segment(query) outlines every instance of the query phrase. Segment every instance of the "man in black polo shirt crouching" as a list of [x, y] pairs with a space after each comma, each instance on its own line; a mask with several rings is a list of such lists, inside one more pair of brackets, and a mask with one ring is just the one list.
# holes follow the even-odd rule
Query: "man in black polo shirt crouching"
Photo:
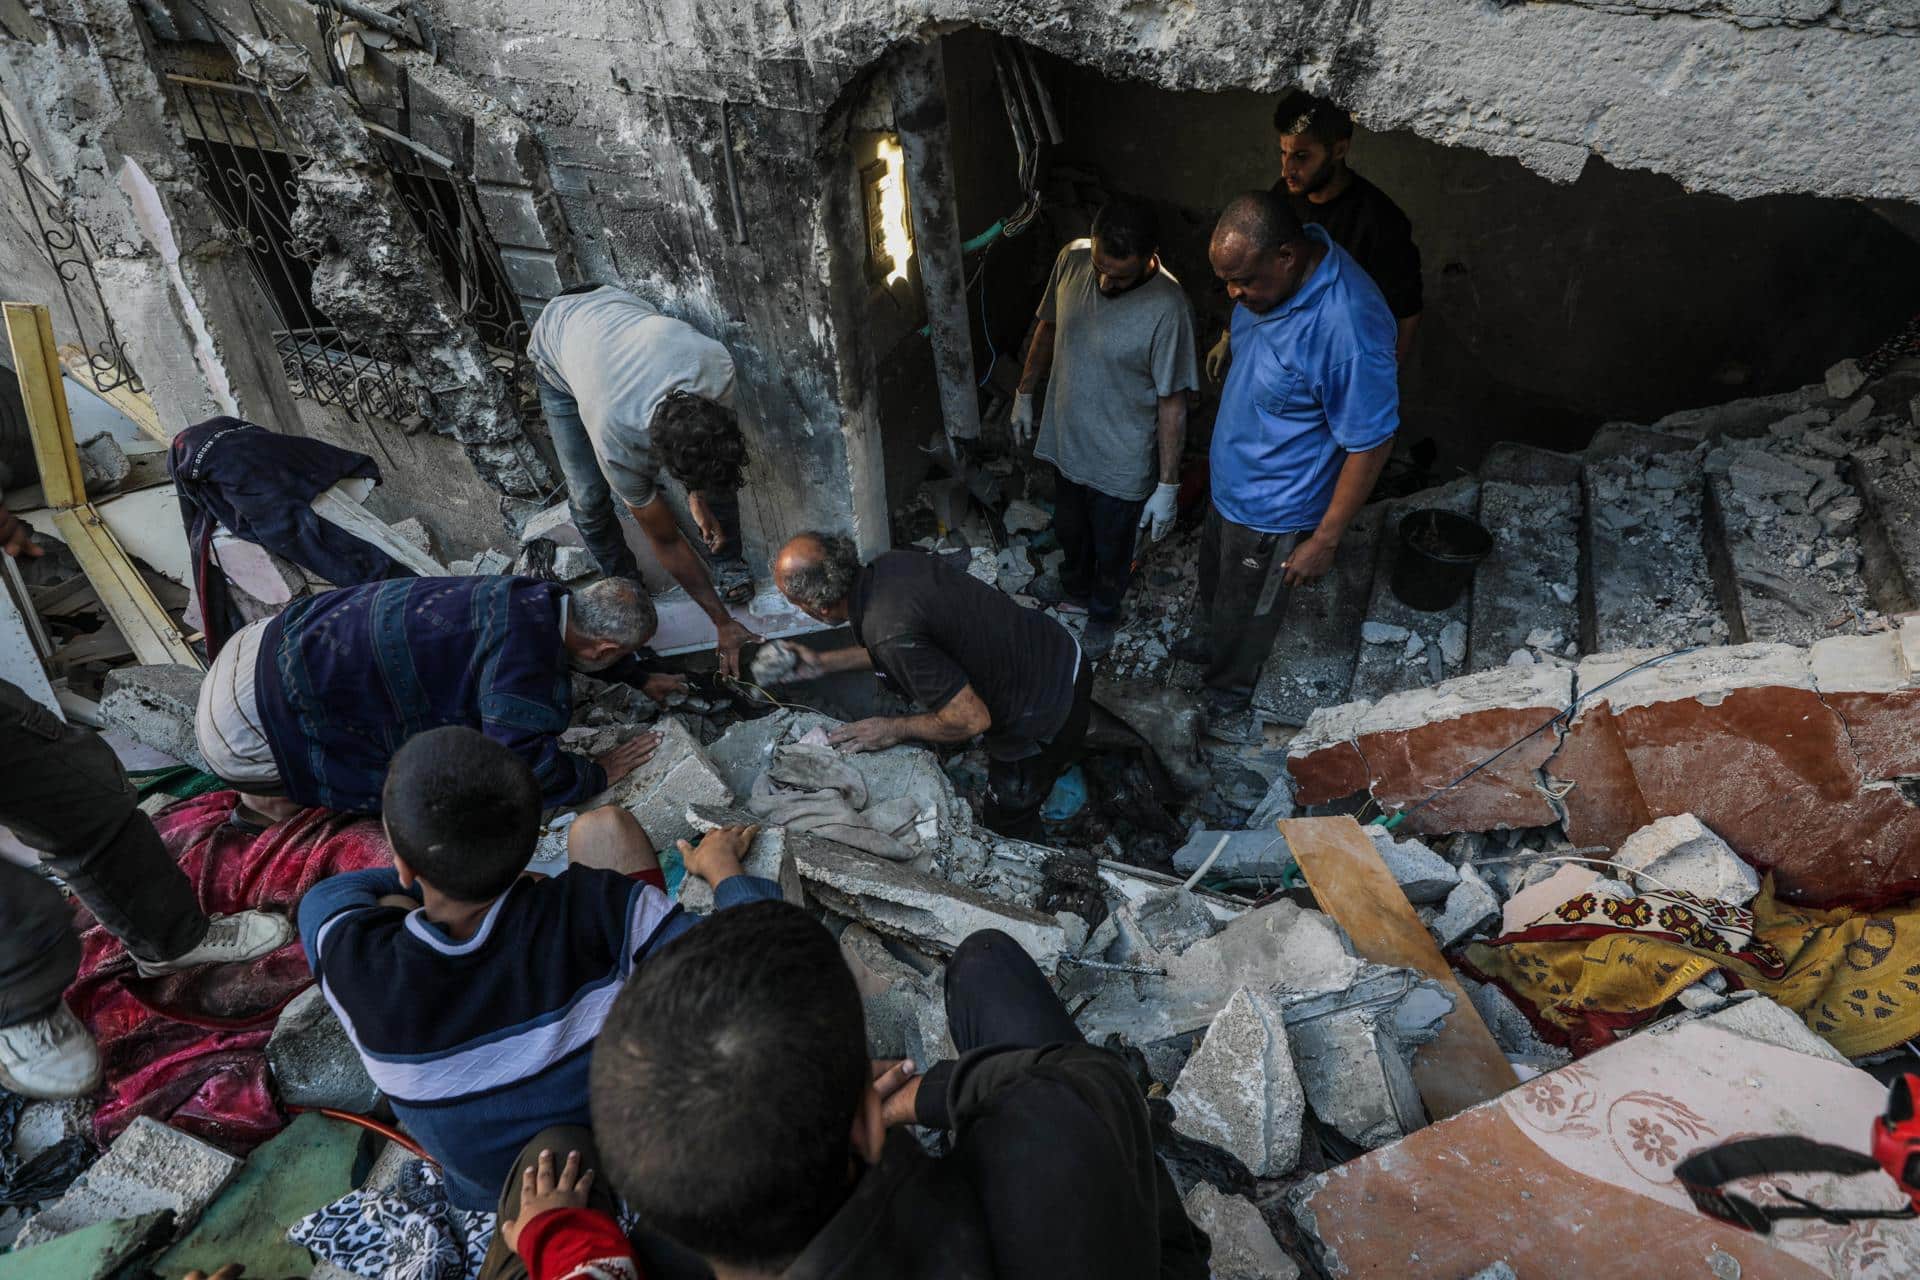
[[793, 680], [843, 671], [874, 669], [927, 711], [909, 716], [869, 718], [841, 726], [828, 739], [845, 751], [881, 750], [905, 741], [951, 745], [983, 734], [990, 761], [987, 827], [1010, 837], [1031, 833], [1053, 784], [1081, 752], [1091, 709], [1092, 672], [1071, 632], [1043, 613], [1021, 607], [1004, 594], [926, 553], [889, 551], [862, 567], [850, 538], [810, 531], [789, 540], [774, 559], [774, 580], [789, 601], [822, 624], [850, 626], [856, 645], [823, 653], [794, 645], [799, 661]]

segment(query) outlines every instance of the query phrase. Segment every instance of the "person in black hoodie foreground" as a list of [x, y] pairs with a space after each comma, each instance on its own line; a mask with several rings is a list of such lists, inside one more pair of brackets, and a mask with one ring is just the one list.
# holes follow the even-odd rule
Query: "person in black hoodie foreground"
[[[1032, 960], [1004, 933], [984, 930], [966, 939], [947, 965], [947, 1010], [959, 1056], [922, 1073], [868, 1059], [862, 1001], [832, 936], [802, 909], [765, 901], [723, 913], [662, 949], [618, 997], [595, 1047], [591, 1076], [592, 1114], [605, 1176], [648, 1226], [705, 1257], [719, 1277], [1123, 1277], [1207, 1278], [1210, 1242], [1189, 1220], [1152, 1146], [1146, 1104], [1122, 1059], [1085, 1042]], [[529, 1195], [510, 1222], [534, 1277], [569, 1273], [561, 1258], [609, 1254], [584, 1242], [611, 1227], [563, 1196]], [[932, 1158], [902, 1126], [947, 1130], [951, 1154]]]

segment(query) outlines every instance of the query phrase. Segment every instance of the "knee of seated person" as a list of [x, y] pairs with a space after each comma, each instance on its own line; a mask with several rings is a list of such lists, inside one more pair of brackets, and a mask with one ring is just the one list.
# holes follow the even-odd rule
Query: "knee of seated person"
[[659, 865], [655, 847], [637, 818], [628, 810], [618, 805], [608, 805], [580, 814], [568, 828], [568, 862], [572, 865], [611, 870], [625, 874], [653, 869]]
[[978, 965], [1002, 966], [1016, 958], [1026, 959], [1026, 952], [1012, 938], [1001, 930], [988, 928], [979, 930], [971, 934], [960, 943], [948, 964], [949, 979], [958, 971], [963, 971]]

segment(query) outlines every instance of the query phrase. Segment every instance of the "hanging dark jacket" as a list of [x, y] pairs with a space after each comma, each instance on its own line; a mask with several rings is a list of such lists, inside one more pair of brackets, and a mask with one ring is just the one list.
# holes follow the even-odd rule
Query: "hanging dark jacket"
[[220, 415], [188, 428], [173, 439], [168, 464], [181, 508], [206, 635], [209, 661], [242, 622], [212, 551], [216, 525], [297, 565], [336, 586], [348, 586], [413, 574], [381, 550], [316, 515], [310, 504], [315, 497], [342, 479], [362, 477], [379, 481], [379, 469], [372, 458], [313, 439], [283, 435], [233, 417]]

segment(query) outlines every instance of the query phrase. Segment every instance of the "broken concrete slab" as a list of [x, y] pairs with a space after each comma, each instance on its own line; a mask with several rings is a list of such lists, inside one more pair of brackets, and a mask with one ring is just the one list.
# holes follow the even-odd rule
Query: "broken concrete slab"
[[1389, 872], [1411, 902], [1421, 904], [1443, 901], [1460, 881], [1461, 874], [1453, 865], [1416, 840], [1398, 840], [1383, 826], [1370, 824], [1362, 828], [1373, 841]]
[[859, 988], [865, 1009], [870, 1055], [877, 1058], [907, 1058], [923, 1070], [932, 1063], [957, 1057], [947, 1021], [942, 978], [937, 965], [929, 962], [924, 967], [901, 958], [885, 939], [860, 924], [851, 924], [840, 934], [841, 951]]
[[1295, 816], [1297, 809], [1294, 783], [1291, 775], [1283, 766], [1276, 774], [1266, 794], [1247, 818], [1246, 826], [1249, 831], [1272, 830], [1276, 822]]
[[1190, 1221], [1208, 1235], [1212, 1247], [1209, 1263], [1214, 1280], [1294, 1280], [1301, 1273], [1298, 1265], [1280, 1246], [1257, 1207], [1244, 1197], [1224, 1194], [1205, 1181], [1195, 1183], [1182, 1201]]
[[[1572, 704], [1574, 693], [1573, 671], [1562, 666], [1502, 667], [1448, 681], [1434, 687], [1391, 694], [1374, 703], [1350, 703], [1317, 711], [1288, 747], [1287, 767], [1296, 782], [1298, 803], [1311, 807], [1370, 790], [1385, 809], [1410, 808], [1460, 776], [1466, 769], [1528, 735]], [[1553, 754], [1557, 741], [1553, 733], [1540, 733], [1473, 777], [1473, 785], [1451, 789], [1409, 819], [1408, 830], [1424, 834], [1550, 824], [1558, 816], [1537, 787], [1537, 772]]]
[[1459, 871], [1459, 881], [1447, 896], [1444, 910], [1430, 923], [1429, 928], [1441, 949], [1449, 948], [1473, 934], [1497, 916], [1501, 909], [1501, 899], [1472, 866], [1463, 866]]
[[252, 1153], [229, 1189], [216, 1200], [194, 1226], [154, 1264], [158, 1275], [172, 1277], [196, 1271], [210, 1276], [225, 1264], [240, 1263], [248, 1275], [266, 1277], [297, 1276], [311, 1269], [312, 1257], [306, 1248], [286, 1242], [287, 1226], [354, 1190], [354, 1175], [366, 1130], [313, 1112], [295, 1117], [291, 1125]]
[[[788, 848], [788, 834], [785, 828], [758, 823], [756, 816], [743, 810], [697, 804], [688, 806], [686, 817], [689, 824], [702, 833], [729, 826], [761, 826], [741, 861], [743, 873], [772, 881], [781, 886], [784, 900], [795, 905], [806, 906], [804, 891], [796, 863]], [[713, 910], [714, 896], [712, 887], [699, 876], [688, 874], [681, 881], [677, 898], [682, 907], [697, 914], [707, 914]]]
[[204, 673], [195, 668], [180, 664], [122, 666], [109, 672], [105, 680], [99, 710], [103, 720], [122, 729], [140, 743], [203, 772], [210, 772], [196, 744], [195, 725], [199, 693]]
[[[11, 1138], [11, 1151], [14, 1158], [23, 1164], [62, 1144], [76, 1140], [91, 1141], [91, 1123], [96, 1108], [92, 1099], [72, 1099], [57, 1101], [33, 1101], [24, 1106], [15, 1121]], [[5, 1140], [8, 1135], [0, 1134], [0, 1140]]]
[[754, 783], [767, 769], [778, 746], [792, 738], [793, 714], [784, 712], [777, 712], [756, 719], [740, 720], [731, 726], [706, 748], [709, 758], [735, 797], [744, 797], [750, 794]]
[[[1802, 1018], [1771, 999], [1754, 992], [1742, 992], [1704, 1014], [1702, 1021], [1718, 1029], [1731, 1032], [1750, 1039], [1838, 1063], [1850, 1065], [1848, 1059], [1828, 1041], [1810, 1028]], [[1654, 1026], [1649, 1032], [1662, 1030]]]
[[110, 1280], [138, 1272], [132, 1269], [136, 1260], [150, 1253], [169, 1235], [173, 1221], [166, 1211], [157, 1211], [131, 1217], [101, 1221], [54, 1239], [32, 1244], [18, 1244], [9, 1252], [0, 1255], [0, 1280]]
[[[1594, 1241], [1604, 1241], [1607, 1275], [1672, 1275], [1674, 1258], [1697, 1259], [1698, 1274], [1809, 1277], [1860, 1274], [1847, 1259], [1873, 1256], [1876, 1275], [1920, 1273], [1920, 1222], [1858, 1222], [1753, 1235], [1701, 1214], [1671, 1174], [1674, 1163], [1695, 1149], [1739, 1135], [1793, 1134], [1862, 1151], [1886, 1091], [1856, 1068], [1742, 1038], [1697, 1020], [1660, 1033], [1632, 1036], [1469, 1111], [1305, 1181], [1289, 1198], [1296, 1221], [1319, 1241], [1328, 1275], [1405, 1276], [1416, 1253], [1419, 1273], [1457, 1278], [1483, 1268], [1496, 1250], [1521, 1277], [1569, 1275], [1569, 1259], [1593, 1258]], [[1877, 1173], [1862, 1178], [1823, 1174], [1795, 1180], [1793, 1191], [1816, 1203], [1892, 1208], [1906, 1202], [1891, 1180]], [[1502, 1223], [1498, 1245], [1489, 1245], [1487, 1223]]]
[[1553, 909], [1594, 885], [1601, 878], [1599, 873], [1591, 868], [1575, 864], [1563, 864], [1544, 879], [1527, 885], [1508, 897], [1502, 909], [1502, 933], [1516, 932], [1533, 924], [1549, 914]]
[[1414, 1050], [1435, 1038], [1455, 999], [1442, 985], [1411, 970], [1372, 965], [1346, 990], [1310, 997], [1281, 997], [1294, 1064], [1313, 1114], [1353, 1142], [1370, 1149], [1392, 1142], [1423, 1126], [1428, 1120], [1412, 1070]]
[[1283, 1007], [1271, 996], [1243, 987], [1232, 994], [1183, 1070], [1168, 1097], [1175, 1110], [1174, 1128], [1180, 1133], [1222, 1148], [1240, 1159], [1256, 1177], [1274, 1177], [1290, 1171], [1298, 1160], [1306, 1100], [1289, 1048]]
[[581, 807], [589, 809], [612, 803], [622, 805], [636, 816], [656, 848], [671, 848], [679, 839], [691, 839], [698, 833], [686, 817], [689, 804], [732, 806], [735, 797], [688, 726], [677, 716], [662, 716], [653, 727], [663, 736], [652, 757], [627, 777]]
[[1573, 1056], [1570, 1050], [1547, 1042], [1538, 1035], [1522, 1010], [1496, 985], [1460, 976], [1458, 981], [1503, 1052], [1510, 1058], [1521, 1058], [1536, 1062], [1549, 1061], [1558, 1066], [1571, 1061]]
[[374, 1113], [383, 1096], [370, 1077], [355, 1047], [316, 983], [295, 997], [282, 1009], [266, 1048], [267, 1063], [282, 1102], [290, 1106], [334, 1109], [360, 1114]]
[[1292, 856], [1284, 840], [1269, 827], [1238, 832], [1198, 829], [1172, 856], [1173, 867], [1184, 875], [1191, 875], [1220, 847], [1205, 878], [1222, 882], [1238, 880], [1269, 880], [1278, 882], [1292, 864]]
[[1649, 884], [1743, 906], [1760, 891], [1759, 875], [1691, 812], [1659, 818], [1624, 841], [1614, 855], [1615, 863], [1643, 874]]
[[1083, 924], [1073, 934], [1059, 918], [989, 896], [971, 888], [801, 832], [789, 831], [785, 837], [810, 894], [829, 909], [883, 933], [942, 954], [950, 954], [968, 935], [985, 928], [1000, 929], [1026, 950], [1043, 972], [1053, 973], [1063, 953], [1085, 936]]
[[58, 1201], [46, 1206], [22, 1227], [15, 1249], [26, 1249], [94, 1224], [164, 1210], [173, 1212], [175, 1234], [186, 1232], [238, 1173], [242, 1162], [210, 1145], [143, 1115], [135, 1119], [100, 1159], [68, 1188]]
[[1209, 909], [1192, 892], [1176, 888], [1163, 890], [1118, 908], [1147, 949], [1161, 953], [1177, 953], [1219, 931], [1222, 926]]
[[1086, 970], [1073, 974], [1062, 995], [1071, 1003], [1089, 992], [1093, 997], [1078, 1018], [1091, 1039], [1118, 1031], [1138, 1045], [1163, 1040], [1208, 1026], [1235, 991], [1244, 985], [1285, 995], [1310, 995], [1347, 989], [1364, 968], [1342, 931], [1326, 915], [1282, 899], [1239, 916], [1217, 934], [1193, 944], [1176, 956], [1162, 958], [1155, 973], [1117, 974]]

